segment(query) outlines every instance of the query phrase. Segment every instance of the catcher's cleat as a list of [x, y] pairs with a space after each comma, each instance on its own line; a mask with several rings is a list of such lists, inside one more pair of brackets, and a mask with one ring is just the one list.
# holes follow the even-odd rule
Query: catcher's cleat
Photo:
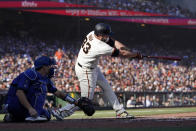
[[13, 121], [13, 117], [10, 113], [6, 113], [8, 114], [5, 114], [3, 121], [6, 122], [13, 122], [14, 120]]
[[36, 117], [29, 117], [25, 118], [25, 121], [30, 122], [45, 122], [49, 120], [44, 116], [38, 116]]
[[116, 118], [119, 119], [134, 119], [135, 117], [134, 116], [129, 114], [128, 112], [124, 111], [119, 113], [117, 111], [116, 116]]

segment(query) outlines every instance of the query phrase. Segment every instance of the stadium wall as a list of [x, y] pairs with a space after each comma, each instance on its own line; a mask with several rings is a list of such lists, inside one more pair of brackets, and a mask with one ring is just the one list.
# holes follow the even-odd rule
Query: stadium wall
[[[115, 92], [120, 103], [124, 108], [155, 108], [162, 107], [160, 108], [169, 107], [195, 107], [196, 105], [195, 98], [196, 100], [196, 92]], [[96, 109], [100, 110], [107, 109], [111, 109], [111, 107], [108, 101], [107, 102], [107, 98], [105, 98], [102, 92], [95, 92], [93, 102], [96, 108]], [[67, 104], [66, 102], [52, 95], [48, 95], [47, 97], [47, 101], [49, 102], [53, 101], [53, 107], [59, 107], [59, 105], [64, 106]], [[5, 107], [4, 103], [6, 99], [6, 94], [4, 93], [0, 93], [0, 114], [3, 113], [5, 113]], [[78, 99], [80, 95], [80, 92], [66, 92], [68, 93], [73, 97], [76, 99]]]

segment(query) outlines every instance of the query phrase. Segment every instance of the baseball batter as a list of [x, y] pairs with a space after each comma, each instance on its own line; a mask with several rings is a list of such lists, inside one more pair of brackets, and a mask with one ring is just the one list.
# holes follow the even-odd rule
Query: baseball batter
[[[99, 85], [102, 89], [104, 93], [104, 95], [108, 100], [111, 105], [116, 112], [116, 117], [119, 118], [134, 118], [134, 116], [128, 114], [125, 110], [120, 104], [115, 94], [107, 81], [97, 65], [98, 65], [99, 57], [108, 55], [112, 57], [117, 57], [138, 58], [142, 58], [142, 55], [139, 53], [134, 53], [132, 52], [123, 44], [118, 41], [111, 38], [112, 31], [110, 26], [104, 23], [98, 23], [95, 27], [94, 31], [90, 32], [86, 37], [84, 40], [80, 50], [78, 56], [75, 66], [75, 71], [80, 83], [81, 95], [82, 97], [86, 97], [92, 100], [94, 95], [94, 91], [96, 87], [96, 85]], [[73, 113], [72, 111], [70, 115]]]

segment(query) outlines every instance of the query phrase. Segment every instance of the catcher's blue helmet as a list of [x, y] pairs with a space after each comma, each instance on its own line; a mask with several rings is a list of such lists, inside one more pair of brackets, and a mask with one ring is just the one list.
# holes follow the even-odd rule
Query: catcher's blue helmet
[[45, 66], [56, 65], [56, 61], [55, 60], [50, 58], [46, 56], [40, 56], [42, 57], [38, 57], [34, 62], [34, 65], [35, 69], [42, 68], [40, 67]]

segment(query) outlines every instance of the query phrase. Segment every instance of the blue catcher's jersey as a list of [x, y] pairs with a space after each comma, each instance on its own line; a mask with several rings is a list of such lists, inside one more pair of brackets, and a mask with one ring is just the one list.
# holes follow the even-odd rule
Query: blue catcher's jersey
[[38, 72], [33, 69], [35, 68], [31, 68], [22, 73], [17, 77], [14, 79], [12, 83], [8, 92], [7, 97], [6, 104], [8, 104], [8, 109], [11, 108], [21, 108], [22, 106], [19, 101], [17, 96], [16, 95], [16, 91], [19, 89], [24, 91], [29, 102], [32, 106], [34, 108], [39, 112], [40, 109], [40, 112], [43, 108], [43, 107], [46, 97], [47, 92], [54, 93], [57, 91], [56, 87], [54, 86], [52, 81], [48, 78], [46, 77], [42, 77]]

